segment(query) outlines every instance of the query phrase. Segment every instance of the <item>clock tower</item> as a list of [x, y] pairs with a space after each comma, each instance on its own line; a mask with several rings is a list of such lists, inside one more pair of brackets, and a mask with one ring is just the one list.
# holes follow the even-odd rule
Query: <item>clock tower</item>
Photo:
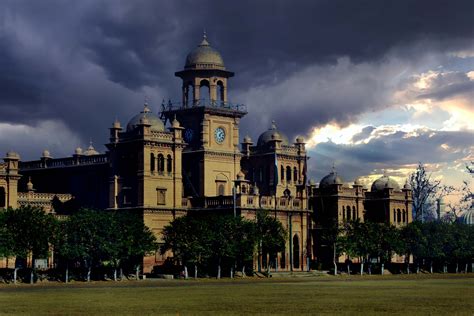
[[241, 154], [239, 148], [239, 121], [246, 113], [246, 106], [229, 103], [227, 97], [227, 89], [228, 79], [232, 77], [234, 73], [226, 70], [223, 60], [219, 52], [212, 48], [204, 34], [202, 42], [187, 56], [184, 69], [174, 74], [182, 79], [182, 101], [178, 104], [171, 104], [162, 112], [169, 121], [176, 117], [184, 128], [183, 136], [187, 145], [183, 152], [183, 179], [185, 196], [210, 197], [208, 196], [231, 195], [234, 181], [240, 170]]

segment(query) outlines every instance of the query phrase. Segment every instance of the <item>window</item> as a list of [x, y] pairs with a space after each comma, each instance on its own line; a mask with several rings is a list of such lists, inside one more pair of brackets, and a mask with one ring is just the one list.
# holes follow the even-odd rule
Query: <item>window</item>
[[403, 223], [406, 223], [407, 219], [406, 221], [406, 211], [404, 210], [403, 209], [402, 214], [403, 218], [402, 219]]
[[396, 211], [394, 208], [393, 213], [393, 222], [396, 222]]
[[400, 209], [397, 209], [397, 222], [400, 223], [401, 221], [401, 213]]
[[294, 167], [293, 172], [293, 181], [296, 182], [298, 181], [298, 171], [296, 167]]
[[352, 208], [352, 214], [353, 212], [352, 217], [354, 220], [358, 218], [355, 207], [354, 205]]
[[285, 175], [285, 170], [283, 165], [281, 165], [280, 171], [281, 175], [280, 175], [281, 177], [282, 182], [285, 178], [284, 173]]
[[165, 166], [164, 165], [164, 156], [161, 154], [159, 154], [158, 157], [158, 171], [159, 173], [163, 173], [164, 171]]
[[351, 219], [351, 211], [350, 206], [347, 206], [346, 208], [347, 216], [347, 220], [350, 221]]
[[288, 166], [286, 168], [286, 177], [288, 182], [292, 181], [291, 180], [291, 172], [292, 174], [291, 169], [291, 168], [292, 167]]
[[154, 153], [151, 153], [150, 156], [150, 171], [153, 173], [155, 170], [155, 157]]
[[297, 269], [301, 268], [300, 267], [300, 255], [299, 240], [298, 235], [295, 234], [293, 238], [293, 267]]
[[172, 159], [171, 155], [167, 155], [167, 172], [170, 173], [172, 172]]
[[218, 81], [216, 87], [218, 91], [217, 90], [218, 100], [219, 100], [223, 102], [225, 101], [225, 95], [224, 90], [225, 92], [224, 86], [222, 81]]
[[157, 189], [157, 205], [165, 205], [166, 203], [166, 189], [158, 188]]
[[6, 194], [5, 189], [4, 187], [0, 187], [0, 208], [2, 208], [6, 207]]
[[218, 195], [221, 196], [225, 195], [225, 183], [218, 183], [217, 187]]
[[347, 220], [346, 219], [345, 207], [343, 205], [342, 209], [342, 213], [343, 221]]

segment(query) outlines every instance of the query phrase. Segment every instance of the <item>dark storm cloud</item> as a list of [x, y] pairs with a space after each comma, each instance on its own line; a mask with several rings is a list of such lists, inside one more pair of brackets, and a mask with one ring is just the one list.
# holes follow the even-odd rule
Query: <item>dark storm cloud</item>
[[[248, 103], [250, 114], [242, 124], [252, 135], [259, 114], [265, 120], [278, 119], [281, 127], [290, 134], [307, 132], [311, 126], [333, 120], [345, 123], [363, 111], [381, 107], [386, 97], [382, 86], [377, 87], [377, 78], [363, 75], [354, 77], [356, 89], [347, 92], [354, 84], [349, 80], [335, 85], [339, 91], [331, 91], [333, 84], [329, 81], [314, 84], [313, 88], [325, 88], [306, 95], [306, 99], [294, 98], [292, 102], [263, 102], [259, 93], [245, 94], [256, 87], [263, 91], [313, 67], [330, 73], [331, 67], [338, 67], [341, 56], [347, 56], [352, 63], [382, 63], [387, 52], [394, 51], [401, 57], [411, 60], [424, 51], [460, 50], [469, 46], [473, 36], [472, 17], [473, 1], [299, 1], [103, 1], [85, 1], [3, 1], [0, 13], [0, 122], [34, 122], [44, 119], [62, 121], [83, 139], [106, 140], [106, 127], [116, 116], [124, 122], [138, 110], [145, 95], [149, 95], [155, 111], [162, 98], [179, 99], [180, 83], [172, 74], [182, 68], [186, 54], [198, 43], [203, 29], [207, 29], [211, 44], [221, 52], [228, 68], [237, 74], [231, 83], [230, 93]], [[301, 95], [296, 88], [287, 95]], [[368, 74], [372, 69], [359, 69], [360, 73]], [[292, 106], [294, 111], [285, 111]], [[314, 100], [314, 94], [321, 96]]]
[[474, 132], [470, 131], [443, 131], [419, 130], [416, 135], [410, 135], [402, 131], [398, 131], [392, 134], [375, 138], [366, 143], [354, 145], [346, 144], [336, 144], [332, 142], [321, 143], [311, 150], [310, 170], [314, 179], [319, 179], [330, 171], [333, 163], [336, 165], [337, 169], [345, 171], [342, 175], [345, 181], [350, 181], [359, 176], [370, 174], [377, 168], [379, 173], [381, 169], [398, 169], [405, 165], [411, 165], [421, 162], [428, 164], [452, 162], [467, 156], [473, 144]]

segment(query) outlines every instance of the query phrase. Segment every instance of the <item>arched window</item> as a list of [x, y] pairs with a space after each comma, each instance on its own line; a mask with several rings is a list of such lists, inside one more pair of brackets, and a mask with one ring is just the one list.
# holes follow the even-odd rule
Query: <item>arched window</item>
[[350, 206], [347, 206], [346, 209], [347, 214], [346, 216], [348, 221], [350, 221], [352, 219], [351, 216], [351, 210]]
[[280, 170], [281, 176], [281, 180], [284, 181], [285, 177], [285, 169], [283, 165], [282, 164]]
[[205, 100], [210, 100], [210, 88], [209, 81], [207, 80], [201, 80], [200, 85], [200, 90], [199, 95], [200, 93], [200, 99]]
[[190, 91], [193, 86], [192, 82], [188, 82], [183, 85], [183, 96], [184, 106], [187, 107], [189, 105]]
[[165, 166], [164, 165], [164, 156], [162, 154], [158, 154], [158, 172], [163, 173], [164, 171]]
[[403, 218], [402, 219], [403, 223], [406, 223], [406, 211], [404, 210], [402, 210], [402, 214]]
[[299, 238], [297, 234], [295, 234], [293, 238], [293, 266], [294, 268], [299, 269], [300, 267], [300, 253]]
[[170, 173], [172, 172], [172, 159], [171, 155], [167, 155], [167, 172]]
[[400, 223], [401, 221], [401, 213], [400, 209], [397, 209], [397, 222]]
[[219, 183], [218, 186], [218, 195], [221, 196], [225, 195], [225, 184], [223, 183]]
[[293, 172], [293, 181], [296, 182], [298, 181], [298, 171], [296, 167], [294, 167]]
[[358, 218], [356, 211], [356, 209], [354, 205], [352, 208], [352, 214], [353, 212], [352, 217], [354, 220]]
[[155, 171], [155, 157], [154, 153], [151, 153], [150, 156], [150, 171], [153, 172]]
[[217, 89], [217, 97], [219, 101], [224, 102], [225, 100], [225, 92], [223, 82], [219, 80], [216, 87]]
[[394, 208], [393, 213], [393, 221], [396, 222], [396, 211]]
[[0, 208], [2, 208], [6, 207], [6, 192], [4, 187], [0, 187]]
[[288, 166], [286, 168], [286, 176], [287, 182], [290, 182], [291, 180], [291, 168], [292, 167]]
[[347, 220], [346, 219], [346, 215], [345, 208], [343, 205], [342, 209], [342, 213], [343, 221]]

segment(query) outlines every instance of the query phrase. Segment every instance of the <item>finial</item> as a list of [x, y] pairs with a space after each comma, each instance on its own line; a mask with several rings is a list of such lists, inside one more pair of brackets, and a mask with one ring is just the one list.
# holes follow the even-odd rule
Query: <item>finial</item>
[[147, 105], [148, 105], [148, 97], [149, 96], [145, 95], [144, 100], [144, 104]]
[[31, 175], [28, 180], [27, 186], [27, 190], [29, 191], [33, 191], [34, 190], [32, 181], [31, 180]]
[[209, 43], [207, 39], [207, 34], [205, 29], [204, 28], [203, 34], [203, 38], [201, 44], [198, 46], [209, 46]]
[[383, 177], [387, 177], [387, 170], [385, 169], [383, 169]]
[[275, 120], [272, 120], [271, 127], [272, 130], [278, 129], [277, 128]]
[[332, 173], [336, 173], [335, 161], [334, 163], [333, 161], [332, 166]]

